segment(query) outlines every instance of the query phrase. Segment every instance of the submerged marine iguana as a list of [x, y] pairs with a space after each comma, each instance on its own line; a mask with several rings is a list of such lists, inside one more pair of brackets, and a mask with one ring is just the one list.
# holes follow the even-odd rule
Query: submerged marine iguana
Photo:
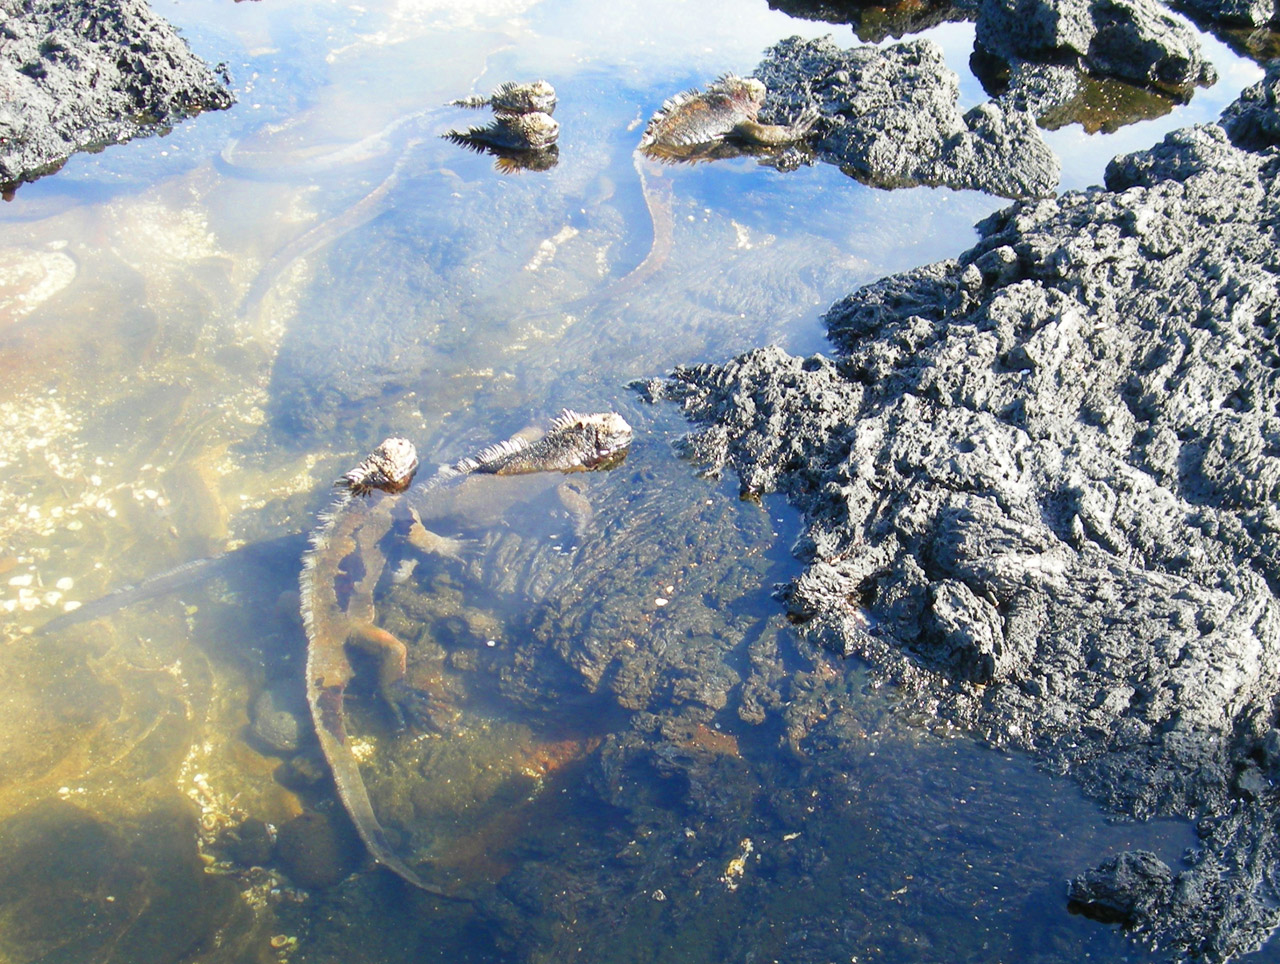
[[759, 123], [758, 117], [767, 93], [765, 85], [756, 78], [741, 78], [729, 73], [709, 85], [705, 91], [691, 90], [668, 99], [650, 120], [637, 147], [645, 155], [666, 160], [694, 160], [709, 156], [707, 149], [728, 142], [757, 147], [781, 147], [796, 143], [808, 135], [818, 117], [816, 110], [807, 112], [792, 125], [772, 125]]
[[[354, 672], [346, 646], [368, 650], [379, 658], [379, 691], [390, 702], [390, 689], [406, 673], [405, 643], [374, 623], [373, 591], [386, 562], [376, 545], [390, 530], [401, 492], [410, 506], [444, 485], [479, 475], [506, 476], [550, 472], [564, 473], [613, 467], [624, 458], [633, 436], [629, 425], [616, 413], [582, 415], [567, 410], [554, 420], [545, 436], [531, 442], [519, 436], [440, 469], [436, 474], [408, 490], [418, 461], [412, 444], [403, 439], [387, 439], [364, 461], [336, 483], [342, 490], [316, 530], [304, 559], [301, 580], [301, 608], [308, 639], [306, 691], [315, 729], [339, 795], [372, 859], [416, 887], [446, 897], [454, 896], [424, 881], [394, 853], [375, 814], [346, 732], [343, 698]], [[432, 542], [414, 511], [410, 542], [425, 549]], [[357, 555], [359, 575], [349, 593], [339, 588], [349, 581], [343, 563]]]

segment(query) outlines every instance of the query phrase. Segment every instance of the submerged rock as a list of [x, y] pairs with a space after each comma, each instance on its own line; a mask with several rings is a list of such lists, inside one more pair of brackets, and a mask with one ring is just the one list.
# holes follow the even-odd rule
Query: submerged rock
[[280, 864], [297, 886], [307, 889], [324, 889], [335, 886], [358, 866], [363, 851], [353, 829], [344, 816], [335, 817], [315, 811], [306, 811], [293, 818], [280, 828], [276, 844], [275, 855]]
[[96, 150], [144, 134], [167, 130], [174, 122], [203, 111], [229, 108], [234, 101], [224, 69], [212, 70], [191, 52], [174, 28], [152, 12], [144, 0], [0, 0], [0, 85], [6, 92], [0, 111], [0, 185], [10, 190], [17, 184], [57, 170], [71, 154], [81, 150]]
[[269, 752], [285, 755], [295, 753], [311, 732], [309, 713], [304, 696], [298, 687], [286, 687], [279, 684], [263, 690], [255, 700], [252, 709], [252, 720], [249, 730], [250, 735], [258, 744]]
[[1274, 224], [1280, 212], [1280, 162], [1266, 144], [1276, 123], [1275, 68], [1216, 124], [1175, 132], [1154, 149], [1114, 160], [1102, 188], [1014, 206], [979, 223], [980, 243], [957, 258], [879, 281], [837, 303], [825, 317], [838, 360], [793, 358], [776, 349], [753, 351], [725, 365], [682, 368], [649, 394], [679, 400], [691, 418], [708, 424], [687, 439], [688, 452], [716, 469], [732, 467], [749, 493], [780, 489], [806, 512], [807, 532], [795, 549], [808, 567], [785, 591], [789, 607], [813, 639], [841, 653], [860, 655], [919, 694], [923, 705], [1002, 744], [1027, 747], [1118, 812], [1139, 817], [1175, 813], [1199, 819], [1206, 846], [1180, 876], [1177, 894], [1142, 922], [1159, 944], [1223, 958], [1257, 948], [1274, 925], [1275, 797], [1256, 761], [1266, 759], [1280, 688], [1280, 612], [1273, 588], [1280, 577], [1280, 393]]
[[771, 122], [797, 117], [816, 107], [820, 113], [813, 145], [818, 156], [869, 185], [892, 188], [925, 184], [981, 190], [1009, 198], [1048, 194], [1057, 184], [1061, 164], [1040, 137], [1033, 115], [991, 100], [963, 114], [958, 107], [958, 77], [946, 67], [941, 49], [929, 40], [917, 40], [884, 48], [864, 47], [842, 50], [828, 38], [807, 41], [796, 36], [772, 46], [754, 73], [771, 92], [765, 108]]
[[1168, 866], [1155, 855], [1146, 851], [1136, 851], [1108, 859], [1096, 869], [1072, 879], [1067, 890], [1072, 910], [1106, 923], [1122, 923], [1131, 927], [1150, 917], [1154, 908], [1168, 902], [1174, 885], [1174, 875]]
[[166, 964], [195, 957], [204, 948], [218, 944], [234, 957], [248, 954], [241, 936], [250, 931], [249, 913], [230, 880], [207, 874], [195, 847], [196, 817], [188, 801], [173, 796], [140, 814], [106, 817], [58, 799], [40, 801], [0, 822], [0, 941], [6, 961], [127, 961], [142, 964]]

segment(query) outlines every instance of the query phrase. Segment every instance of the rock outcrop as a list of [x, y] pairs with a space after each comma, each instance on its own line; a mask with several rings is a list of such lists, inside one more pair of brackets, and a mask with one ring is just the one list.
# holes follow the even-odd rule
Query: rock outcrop
[[917, 40], [880, 48], [868, 46], [842, 50], [828, 38], [813, 40], [790, 38], [769, 49], [754, 75], [764, 81], [770, 93], [766, 106], [769, 121], [781, 122], [817, 108], [819, 114], [813, 146], [817, 156], [872, 186], [892, 188], [925, 184], [979, 190], [1011, 198], [1045, 195], [1057, 185], [1061, 164], [1041, 138], [1032, 114], [991, 101], [962, 114], [958, 106], [959, 78], [946, 66], [941, 49], [930, 40]]
[[[1176, 104], [1189, 101], [1197, 87], [1213, 85], [1217, 78], [1192, 27], [1156, 0], [966, 0], [952, 4], [905, 4], [883, 7], [872, 4], [779, 3], [788, 13], [806, 18], [851, 23], [864, 40], [876, 41], [920, 30], [944, 21], [974, 21], [975, 46], [969, 65], [994, 101], [964, 116], [974, 138], [985, 146], [982, 163], [995, 164], [1004, 156], [1014, 157], [1016, 166], [1039, 165], [1044, 149], [1034, 128], [1025, 128], [1026, 114], [1048, 129], [1079, 122], [1087, 131], [1110, 130], [1171, 111]], [[1208, 0], [1188, 11], [1202, 19], [1258, 25], [1268, 22], [1267, 0], [1221, 4]], [[840, 105], [840, 125], [856, 121], [866, 94]], [[944, 90], [938, 91], [939, 106], [925, 112], [925, 117], [949, 109]], [[855, 150], [850, 168], [855, 176], [865, 162]], [[1021, 192], [1004, 189], [996, 191], [1011, 197], [1035, 194], [1024, 187]], [[946, 178], [924, 176], [921, 183], [950, 183]], [[1029, 143], [1035, 152], [1029, 159], [1018, 152]], [[992, 123], [993, 112], [1004, 118], [1002, 125]]]
[[1154, 0], [1095, 0], [1085, 3], [1074, 0], [981, 0], [976, 25], [976, 47], [1007, 62], [1053, 63], [1076, 67], [1096, 77], [1110, 77], [1173, 92], [1184, 92], [1213, 82], [1215, 74], [1201, 52], [1199, 42], [1191, 28]]
[[824, 646], [866, 659], [917, 693], [943, 717], [984, 734], [993, 744], [1025, 747], [1119, 813], [1140, 817], [1174, 813], [1199, 820], [1204, 846], [1160, 899], [1128, 900], [1125, 919], [1160, 944], [1219, 960], [1258, 947], [1276, 923], [1276, 777], [1280, 776], [1280, 612], [1275, 593], [1280, 580], [1280, 363], [1276, 311], [1280, 270], [1273, 239], [1280, 194], [1275, 95], [1278, 67], [1213, 124], [1176, 131], [1151, 150], [1118, 158], [1108, 167], [1106, 187], [1013, 206], [980, 223], [980, 243], [957, 258], [882, 280], [839, 301], [825, 317], [837, 358], [793, 358], [776, 349], [757, 350], [724, 365], [680, 369], [648, 392], [677, 400], [702, 427], [687, 439], [688, 452], [715, 471], [732, 467], [748, 494], [780, 489], [806, 512], [807, 532], [795, 549], [808, 567], [784, 592], [792, 614]]
[[101, 149], [146, 133], [164, 131], [183, 118], [207, 110], [228, 108], [235, 101], [223, 68], [211, 69], [193, 54], [172, 26], [154, 14], [144, 0], [0, 0], [0, 128], [0, 185], [10, 192], [17, 184], [57, 170], [76, 151]]

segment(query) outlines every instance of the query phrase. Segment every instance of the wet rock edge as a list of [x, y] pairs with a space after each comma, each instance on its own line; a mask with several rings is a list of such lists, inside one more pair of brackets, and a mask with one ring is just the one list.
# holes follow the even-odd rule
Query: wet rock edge
[[1113, 160], [1104, 187], [1014, 205], [979, 223], [980, 243], [958, 257], [875, 282], [833, 305], [825, 319], [836, 357], [795, 358], [773, 347], [752, 351], [725, 364], [688, 367], [642, 386], [650, 398], [676, 400], [698, 427], [682, 446], [713, 473], [732, 468], [746, 493], [782, 490], [806, 515], [806, 532], [795, 549], [807, 568], [782, 594], [794, 619], [813, 642], [869, 662], [946, 717], [999, 745], [1025, 748], [1120, 815], [1182, 815], [1197, 821], [1201, 844], [1180, 870], [1164, 872], [1143, 854], [1108, 860], [1070, 884], [1073, 909], [1123, 923], [1165, 953], [1223, 960], [1260, 948], [1277, 924], [1276, 837], [1280, 620], [1276, 600], [1280, 475], [1280, 359], [1277, 355], [1276, 179], [1280, 173], [1280, 68], [1274, 66], [1214, 123], [1177, 131], [1153, 148]]
[[166, 132], [179, 120], [206, 110], [226, 109], [235, 103], [224, 67], [211, 68], [193, 54], [175, 28], [154, 13], [144, 0], [0, 0], [0, 88], [7, 92], [0, 110], [0, 188], [9, 196], [18, 184], [56, 171], [76, 151], [93, 151], [146, 134]]

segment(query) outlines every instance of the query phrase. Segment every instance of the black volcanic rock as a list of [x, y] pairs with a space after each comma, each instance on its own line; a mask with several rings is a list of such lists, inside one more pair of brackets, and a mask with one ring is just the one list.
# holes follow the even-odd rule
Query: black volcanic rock
[[1280, 281], [1273, 228], [1280, 213], [1280, 156], [1272, 148], [1278, 66], [1214, 124], [1174, 132], [1153, 149], [1115, 159], [1103, 188], [1017, 204], [979, 223], [980, 242], [959, 257], [878, 281], [838, 302], [825, 317], [837, 358], [794, 358], [774, 348], [754, 351], [725, 364], [682, 368], [648, 394], [678, 400], [701, 427], [685, 443], [694, 459], [738, 472], [745, 492], [783, 491], [806, 513], [807, 532], [795, 548], [808, 567], [785, 591], [789, 609], [815, 642], [871, 662], [944, 718], [983, 734], [994, 744], [1025, 747], [1117, 812], [1132, 816], [1185, 815], [1197, 820], [1204, 846], [1180, 872], [1174, 894], [1135, 924], [1164, 946], [1221, 960], [1259, 947], [1276, 923], [1277, 797], [1273, 788], [1280, 667], [1280, 511], [1280, 354], [1276, 316]]
[[144, 0], [0, 0], [0, 88], [6, 91], [0, 106], [0, 184], [8, 188], [58, 169], [73, 152], [99, 149], [148, 133], [166, 130], [182, 118], [207, 110], [228, 108], [234, 101], [224, 72], [212, 70], [192, 53], [173, 27], [153, 13]]
[[1045, 195], [1056, 186], [1060, 172], [1059, 161], [1041, 139], [1032, 114], [992, 100], [963, 114], [958, 107], [959, 79], [946, 65], [940, 47], [928, 40], [917, 40], [879, 48], [868, 46], [842, 50], [828, 38], [807, 40], [796, 37], [771, 47], [754, 73], [770, 90], [765, 111], [774, 122], [796, 117], [816, 107], [819, 114], [813, 146], [819, 157], [870, 185], [892, 188], [925, 184], [980, 190], [1010, 198]]
[[1163, 89], [1184, 90], [1214, 82], [1215, 73], [1201, 53], [1193, 30], [1154, 0], [1094, 0], [1085, 4], [1076, 0], [982, 0], [977, 21], [976, 44], [988, 53], [1009, 61], [1075, 64], [1096, 76], [1113, 77]]

